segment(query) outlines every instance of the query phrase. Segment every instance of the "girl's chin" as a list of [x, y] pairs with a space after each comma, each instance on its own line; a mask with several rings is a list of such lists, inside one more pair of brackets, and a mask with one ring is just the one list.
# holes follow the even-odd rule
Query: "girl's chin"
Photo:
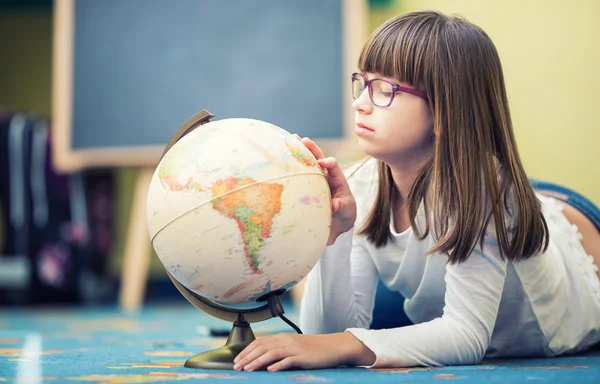
[[420, 159], [424, 158], [428, 155], [422, 154], [419, 155], [419, 152], [413, 149], [411, 150], [404, 150], [396, 148], [394, 149], [384, 147], [375, 142], [368, 140], [363, 140], [359, 139], [358, 143], [361, 151], [366, 155], [387, 164], [403, 164], [406, 166], [412, 166]]
[[382, 151], [382, 149], [377, 147], [375, 143], [371, 141], [363, 140], [359, 138], [358, 142], [360, 150], [368, 156], [378, 160], [384, 161], [386, 153]]

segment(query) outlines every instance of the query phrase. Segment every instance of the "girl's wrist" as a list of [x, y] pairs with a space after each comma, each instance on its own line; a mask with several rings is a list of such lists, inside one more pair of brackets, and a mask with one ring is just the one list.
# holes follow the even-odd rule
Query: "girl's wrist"
[[361, 341], [351, 333], [346, 331], [339, 334], [340, 336], [340, 345], [344, 358], [343, 365], [354, 366], [370, 366], [374, 364], [376, 360], [376, 355]]

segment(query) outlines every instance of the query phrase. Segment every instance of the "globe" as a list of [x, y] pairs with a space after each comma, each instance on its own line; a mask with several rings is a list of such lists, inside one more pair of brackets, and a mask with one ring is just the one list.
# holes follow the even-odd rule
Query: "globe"
[[[209, 121], [214, 116], [205, 110], [202, 115], [184, 125], [165, 151], [151, 179], [147, 197], [147, 223], [150, 239], [158, 257], [173, 281], [187, 298], [195, 304], [200, 300], [207, 305], [197, 307], [222, 319], [220, 308], [228, 308], [241, 313], [265, 300], [273, 292], [280, 294], [290, 289], [306, 276], [316, 263], [323, 252], [329, 235], [331, 222], [330, 193], [327, 181], [313, 154], [294, 136], [285, 130], [267, 122], [245, 118], [233, 118]], [[243, 318], [237, 317], [238, 323], [242, 324]]]

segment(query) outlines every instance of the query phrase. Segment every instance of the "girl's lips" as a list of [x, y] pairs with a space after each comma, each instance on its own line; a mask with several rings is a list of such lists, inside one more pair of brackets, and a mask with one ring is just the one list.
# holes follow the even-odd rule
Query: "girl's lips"
[[365, 124], [358, 123], [357, 125], [356, 123], [355, 133], [358, 135], [365, 135], [374, 133], [374, 130], [364, 125]]

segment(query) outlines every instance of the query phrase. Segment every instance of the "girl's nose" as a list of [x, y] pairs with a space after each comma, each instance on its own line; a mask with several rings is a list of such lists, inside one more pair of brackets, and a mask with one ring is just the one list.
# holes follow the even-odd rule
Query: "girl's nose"
[[373, 105], [370, 99], [369, 94], [368, 88], [367, 88], [363, 90], [363, 91], [360, 95], [356, 100], [354, 100], [352, 105], [354, 110], [358, 112], [367, 113], [371, 113], [372, 110], [374, 106]]

